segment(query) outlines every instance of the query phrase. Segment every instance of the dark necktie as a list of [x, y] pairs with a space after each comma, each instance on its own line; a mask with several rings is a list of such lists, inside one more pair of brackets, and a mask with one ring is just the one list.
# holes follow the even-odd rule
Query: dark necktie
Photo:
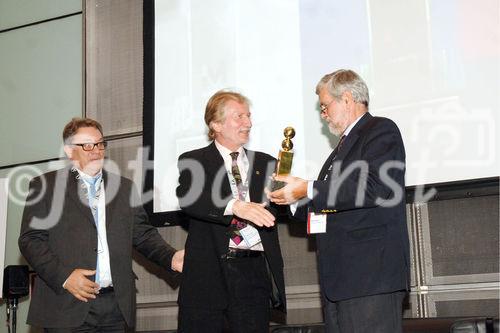
[[[237, 158], [240, 152], [231, 152], [230, 155], [232, 159], [231, 170], [233, 176], [235, 180], [236, 185], [238, 194], [238, 199], [241, 201], [245, 201], [245, 196], [241, 174], [239, 168], [237, 164]], [[237, 217], [234, 217], [231, 222], [230, 231], [230, 237], [236, 245], [239, 245], [243, 239], [239, 231], [248, 225], [244, 221]]]
[[323, 180], [327, 180], [329, 175], [329, 174], [333, 168], [333, 164], [337, 156], [341, 149], [345, 139], [346, 135], [342, 135], [342, 136], [339, 141], [338, 144], [334, 150], [334, 151], [330, 160], [330, 163], [328, 168], [323, 178]]
[[231, 170], [233, 176], [235, 180], [238, 191], [238, 198], [243, 201], [245, 200], [243, 190], [243, 186], [241, 174], [239, 168], [237, 164], [237, 160], [239, 153], [240, 152], [231, 152], [230, 155], [232, 159]]

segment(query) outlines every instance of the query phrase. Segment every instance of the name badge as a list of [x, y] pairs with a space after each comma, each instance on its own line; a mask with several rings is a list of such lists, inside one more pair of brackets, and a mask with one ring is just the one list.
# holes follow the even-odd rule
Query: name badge
[[326, 214], [318, 214], [311, 212], [308, 214], [307, 225], [307, 233], [310, 234], [325, 233], [326, 231]]
[[249, 226], [248, 226], [240, 230], [239, 230], [239, 231], [246, 245], [250, 248], [257, 244], [261, 242], [260, 236], [257, 229], [253, 227]]

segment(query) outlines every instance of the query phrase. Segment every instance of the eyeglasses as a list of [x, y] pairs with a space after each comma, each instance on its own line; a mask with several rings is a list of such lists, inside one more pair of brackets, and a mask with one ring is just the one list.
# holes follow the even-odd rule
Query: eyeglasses
[[320, 104], [319, 106], [322, 113], [326, 113], [327, 112], [330, 105], [334, 100], [333, 98], [331, 101], [326, 104]]
[[80, 146], [85, 151], [93, 151], [96, 146], [99, 150], [104, 150], [107, 146], [107, 142], [105, 141], [100, 141], [102, 142], [92, 143], [79, 143], [81, 144], [76, 143], [72, 143], [71, 145], [76, 146]]

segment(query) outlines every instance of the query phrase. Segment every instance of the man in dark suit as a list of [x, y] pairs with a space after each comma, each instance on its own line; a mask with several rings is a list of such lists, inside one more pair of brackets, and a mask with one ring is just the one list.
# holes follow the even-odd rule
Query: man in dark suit
[[37, 177], [32, 180], [23, 216], [19, 243], [20, 251], [37, 274], [34, 286], [28, 317], [28, 324], [44, 328], [46, 332], [123, 332], [134, 327], [136, 302], [135, 275], [132, 270], [132, 246], [148, 258], [170, 271], [181, 271], [183, 252], [177, 251], [164, 242], [157, 230], [147, 223], [148, 219], [135, 188], [130, 180], [102, 169], [106, 143], [103, 139], [102, 126], [92, 119], [75, 118], [66, 125], [63, 134], [65, 152], [72, 162], [72, 166]]
[[275, 221], [275, 212], [264, 203], [265, 195], [266, 175], [270, 177], [276, 160], [266, 154], [244, 149], [243, 145], [248, 142], [251, 125], [249, 102], [243, 95], [228, 91], [220, 91], [211, 97], [206, 106], [205, 121], [209, 129], [209, 138], [214, 141], [206, 147], [182, 154], [179, 158], [179, 183], [177, 194], [182, 211], [189, 217], [189, 233], [187, 239], [183, 275], [179, 293], [179, 332], [223, 332], [225, 319], [232, 333], [269, 332], [270, 300], [275, 307], [284, 309], [285, 303], [283, 264]]
[[406, 222], [404, 189], [405, 151], [400, 133], [394, 122], [386, 118], [374, 117], [368, 113], [369, 98], [367, 86], [357, 74], [350, 70], [339, 70], [323, 77], [317, 86], [322, 118], [327, 122], [331, 132], [340, 138], [339, 144], [324, 164], [316, 182], [293, 177], [276, 177], [276, 179], [287, 182], [287, 186], [268, 195], [271, 201], [280, 204], [289, 204], [303, 198], [306, 204], [300, 207], [295, 215], [308, 220], [309, 231], [317, 232], [320, 283], [324, 301], [327, 332], [369, 333], [384, 332], [391, 333], [402, 332], [402, 302], [409, 285], [409, 245]]

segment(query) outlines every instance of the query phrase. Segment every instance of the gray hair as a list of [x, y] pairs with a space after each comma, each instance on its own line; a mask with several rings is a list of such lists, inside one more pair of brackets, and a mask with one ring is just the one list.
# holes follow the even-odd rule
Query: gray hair
[[357, 73], [351, 70], [340, 69], [332, 73], [325, 75], [318, 83], [316, 87], [316, 94], [319, 94], [320, 90], [326, 87], [331, 96], [336, 99], [340, 99], [344, 92], [349, 91], [352, 95], [355, 102], [363, 104], [368, 108], [369, 104], [369, 94], [367, 85]]

